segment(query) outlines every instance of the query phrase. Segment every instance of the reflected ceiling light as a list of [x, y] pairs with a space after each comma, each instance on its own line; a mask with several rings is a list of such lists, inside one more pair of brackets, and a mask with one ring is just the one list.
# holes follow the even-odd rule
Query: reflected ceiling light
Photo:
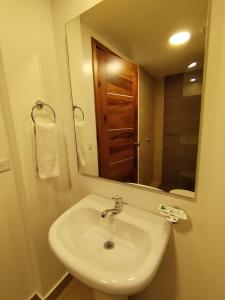
[[119, 72], [121, 70], [122, 64], [118, 61], [113, 61], [109, 62], [106, 66], [106, 70], [109, 72], [107, 73], [114, 73], [112, 74]]
[[193, 63], [189, 64], [187, 68], [190, 68], [188, 69], [193, 68], [197, 65], [197, 62], [191, 62]]
[[191, 35], [189, 32], [183, 31], [185, 32], [178, 32], [173, 35], [169, 38], [169, 43], [172, 45], [180, 45], [186, 43], [190, 39]]
[[196, 78], [192, 78], [191, 77], [190, 82], [195, 82], [196, 80]]

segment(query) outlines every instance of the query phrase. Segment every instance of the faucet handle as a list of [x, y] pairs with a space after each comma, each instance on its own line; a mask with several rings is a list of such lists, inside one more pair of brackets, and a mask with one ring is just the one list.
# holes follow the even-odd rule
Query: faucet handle
[[112, 200], [114, 200], [116, 204], [123, 203], [122, 199], [123, 199], [121, 196], [117, 195], [113, 197], [112, 196]]
[[116, 195], [112, 197], [112, 200], [118, 200], [116, 199], [121, 200], [122, 198], [122, 197], [118, 195]]
[[111, 198], [113, 199], [111, 200], [115, 201], [115, 206], [117, 206], [121, 205], [121, 206], [129, 204], [126, 202], [124, 202], [122, 197], [118, 195], [115, 196]]
[[115, 201], [115, 203], [114, 207], [117, 211], [121, 212], [123, 209], [124, 205], [128, 204], [122, 201], [123, 198], [120, 196], [115, 195], [117, 196], [111, 198]]

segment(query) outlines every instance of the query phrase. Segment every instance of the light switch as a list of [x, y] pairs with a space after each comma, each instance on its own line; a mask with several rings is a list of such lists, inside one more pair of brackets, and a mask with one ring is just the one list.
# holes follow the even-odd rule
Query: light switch
[[10, 169], [10, 162], [8, 158], [4, 158], [0, 159], [0, 173], [3, 172], [9, 171]]

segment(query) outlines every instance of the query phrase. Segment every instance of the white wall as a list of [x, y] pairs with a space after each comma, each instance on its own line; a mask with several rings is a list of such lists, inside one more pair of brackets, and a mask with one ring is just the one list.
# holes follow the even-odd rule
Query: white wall
[[[163, 263], [153, 282], [141, 295], [137, 296], [138, 300], [151, 299], [183, 300], [198, 299], [210, 300], [215, 299], [221, 299], [225, 298], [224, 283], [225, 268], [224, 255], [224, 240], [222, 239], [225, 220], [223, 216], [225, 187], [224, 183], [225, 157], [225, 140], [223, 132], [225, 131], [224, 118], [225, 110], [224, 105], [225, 89], [223, 83], [225, 64], [225, 58], [223, 54], [225, 50], [225, 2], [218, 0], [213, 0], [213, 8], [207, 71], [205, 96], [203, 108], [204, 117], [202, 121], [200, 159], [198, 172], [197, 195], [196, 201], [185, 200], [177, 197], [144, 189], [140, 189], [93, 178], [82, 177], [81, 181], [83, 194], [94, 193], [109, 196], [119, 193], [129, 202], [140, 207], [157, 212], [159, 203], [164, 202], [180, 206], [187, 210], [191, 221], [185, 224], [174, 226], [173, 234]], [[70, 107], [69, 86], [68, 69], [66, 53], [65, 34], [64, 26], [67, 21], [88, 9], [99, 1], [68, 1], [52, 0], [55, 37], [61, 77], [61, 85], [64, 90], [64, 106], [66, 110]]]

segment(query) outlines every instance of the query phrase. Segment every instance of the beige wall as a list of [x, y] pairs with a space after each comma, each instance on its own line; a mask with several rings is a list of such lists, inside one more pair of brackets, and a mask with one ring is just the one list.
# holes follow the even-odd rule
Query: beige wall
[[[48, 245], [48, 230], [53, 221], [73, 202], [80, 198], [78, 188], [79, 182], [76, 175], [76, 162], [71, 104], [69, 99], [70, 91], [65, 94], [58, 88], [61, 84], [59, 77], [52, 25], [52, 17], [49, 1], [43, 0], [9, 0], [0, 2], [0, 39], [6, 82], [9, 92], [7, 117], [12, 113], [12, 121], [11, 125], [15, 129], [16, 139], [12, 137], [11, 145], [13, 149], [18, 145], [19, 162], [16, 169], [22, 171], [16, 176], [19, 187], [24, 183], [24, 193], [20, 200], [24, 202], [23, 209], [27, 208], [31, 222], [28, 226], [32, 231], [31, 235], [34, 241], [34, 246], [37, 260], [37, 264], [34, 270], [34, 277], [40, 279], [32, 290], [39, 288], [41, 294], [46, 294], [53, 285], [65, 274], [65, 270], [52, 253]], [[60, 177], [52, 180], [43, 181], [37, 180], [32, 145], [32, 134], [30, 112], [35, 100], [40, 98], [52, 105], [56, 111], [59, 136], [61, 173]], [[12, 205], [12, 214], [16, 215], [17, 205], [12, 203], [14, 194], [11, 198], [9, 193], [13, 180], [8, 173], [0, 176], [4, 182], [0, 184], [4, 186], [4, 197], [7, 197], [6, 205], [8, 210]], [[12, 288], [12, 292], [17, 292], [17, 286], [21, 285], [24, 294], [30, 290], [29, 277], [25, 272], [18, 274], [16, 270], [8, 268], [14, 271], [19, 280]], [[15, 216], [16, 223], [11, 226], [18, 227], [18, 235], [21, 239], [18, 243], [25, 240], [20, 232], [20, 217]], [[20, 258], [20, 250], [23, 246], [16, 248], [13, 244], [12, 253], [15, 257]], [[17, 297], [2, 297], [6, 300], [17, 299]], [[5, 276], [10, 284], [10, 278], [8, 272]], [[20, 269], [27, 268], [26, 263]], [[22, 265], [23, 257], [18, 263]], [[12, 258], [11, 264], [16, 263]], [[15, 236], [17, 231], [14, 231]]]
[[163, 151], [163, 141], [164, 119], [164, 78], [160, 78], [162, 79], [156, 79], [155, 82], [154, 104], [154, 126], [153, 147], [153, 180], [150, 185], [154, 187], [158, 187], [160, 185], [162, 177], [162, 173]]
[[[139, 114], [139, 139], [140, 145], [139, 149], [138, 178], [139, 178], [138, 183], [145, 185], [149, 185], [153, 178], [153, 146], [154, 124], [154, 98], [155, 82], [154, 78], [145, 71], [139, 66], [139, 85], [138, 89], [139, 93], [139, 100], [138, 104]], [[145, 138], [150, 138], [150, 142], [148, 143]]]
[[[6, 126], [5, 117], [3, 113], [3, 105], [2, 98], [3, 94], [0, 88], [0, 159], [7, 158], [10, 160], [11, 170], [0, 174], [0, 236], [1, 241], [0, 254], [1, 275], [0, 286], [0, 298], [7, 300], [14, 299], [23, 300], [28, 298], [32, 294], [35, 287], [35, 282], [32, 271], [31, 254], [29, 249], [22, 209], [16, 182], [16, 174], [14, 171], [14, 166], [8, 138], [9, 130]], [[2, 88], [2, 81], [0, 85]]]
[[[81, 182], [84, 195], [91, 192], [108, 196], [114, 195], [115, 190], [120, 194], [130, 203], [156, 212], [160, 201], [180, 206], [186, 209], [191, 219], [190, 223], [174, 226], [173, 234], [163, 263], [152, 284], [142, 294], [137, 297], [138, 300], [151, 299], [183, 300], [198, 299], [210, 300], [215, 299], [223, 300], [225, 296], [224, 285], [225, 274], [223, 229], [225, 225], [225, 220], [223, 216], [225, 187], [224, 182], [225, 159], [224, 120], [224, 103], [225, 91], [223, 82], [225, 66], [225, 58], [223, 54], [225, 50], [225, 1], [214, 0], [213, 5], [208, 66], [206, 82], [207, 86], [205, 94], [202, 125], [199, 168], [198, 189], [196, 201], [185, 200], [178, 197], [155, 192], [149, 190], [136, 188], [97, 179], [82, 177]], [[68, 77], [64, 76], [68, 73], [67, 63], [64, 24], [98, 2], [96, 1], [68, 1], [52, 0], [55, 37], [61, 74], [61, 82], [63, 89], [68, 89], [69, 85]], [[69, 89], [65, 91], [64, 98], [65, 110], [70, 104]], [[101, 191], [98, 190], [101, 184]]]
[[[225, 298], [224, 282], [225, 274], [224, 248], [225, 244], [223, 237], [225, 224], [224, 214], [225, 176], [225, 127], [224, 120], [225, 110], [224, 106], [225, 90], [224, 84], [225, 60], [225, 1], [213, 0], [212, 18], [208, 56], [205, 96], [203, 110], [199, 166], [196, 201], [185, 200], [178, 197], [152, 191], [81, 176], [77, 173], [69, 75], [66, 51], [65, 23], [99, 2], [94, 0], [51, 0], [52, 8], [54, 37], [52, 33], [51, 13], [48, 1], [42, 0], [0, 1], [0, 38], [7, 85], [9, 90], [9, 111], [13, 118], [11, 124], [15, 128], [16, 139], [10, 135], [11, 145], [18, 145], [18, 152], [20, 160], [15, 172], [21, 168], [21, 176], [16, 175], [18, 183], [22, 177], [25, 189], [23, 198], [28, 206], [38, 266], [35, 271], [40, 274], [40, 290], [44, 295], [61, 277], [66, 272], [50, 251], [47, 240], [48, 228], [61, 212], [83, 196], [89, 193], [94, 193], [109, 196], [119, 193], [131, 204], [156, 212], [160, 201], [183, 207], [190, 216], [191, 221], [174, 227], [173, 234], [165, 258], [152, 284], [142, 293], [135, 298], [139, 300], [182, 300], [199, 299], [210, 300], [214, 299], [221, 300]], [[30, 111], [35, 99], [40, 97], [54, 106], [57, 114], [59, 128], [61, 163], [61, 175], [58, 179], [47, 181], [38, 181], [35, 173], [32, 152], [30, 124]], [[12, 188], [16, 184], [11, 172], [3, 174], [4, 197], [14, 221], [19, 220], [13, 226], [13, 234], [16, 233], [14, 243], [18, 237], [25, 241], [24, 231], [18, 229], [24, 226], [18, 213], [17, 204], [10, 202], [18, 196]], [[11, 268], [18, 276], [14, 288], [23, 299], [30, 293], [34, 286], [29, 280], [29, 266], [23, 265], [19, 268], [25, 268], [23, 282], [19, 281], [22, 275], [17, 273], [17, 261], [12, 241], [6, 236], [8, 251], [15, 263]], [[16, 299], [14, 295], [8, 295], [9, 287], [4, 290], [3, 299]], [[21, 246], [21, 263], [28, 250]], [[4, 233], [9, 233], [9, 228], [1, 227]], [[8, 274], [6, 274], [7, 282], [11, 282]], [[4, 220], [10, 222], [10, 216]]]
[[[74, 99], [73, 104], [79, 106], [84, 113], [85, 124], [86, 123], [83, 141], [86, 145], [85, 145], [88, 152], [88, 156], [89, 160], [85, 166], [79, 166], [79, 171], [83, 174], [87, 174], [95, 176], [98, 176], [98, 167], [97, 144], [95, 110], [94, 91], [92, 74], [92, 55], [89, 37], [89, 32], [87, 28], [80, 23], [80, 18], [76, 18], [74, 21], [67, 25], [67, 38], [69, 59], [70, 69], [71, 84], [73, 99]], [[74, 116], [76, 120], [82, 120], [82, 115], [79, 109], [75, 109]]]

